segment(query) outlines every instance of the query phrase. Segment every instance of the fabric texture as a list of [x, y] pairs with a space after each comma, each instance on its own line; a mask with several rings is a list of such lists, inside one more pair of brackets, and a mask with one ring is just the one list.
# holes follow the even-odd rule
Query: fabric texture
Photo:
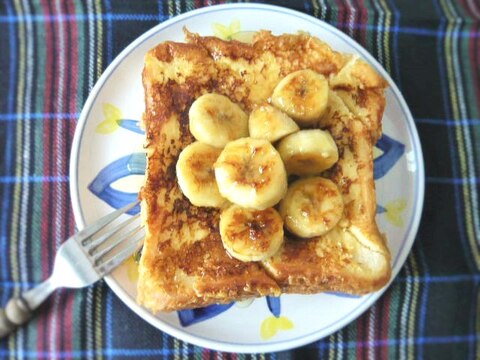
[[[337, 27], [363, 45], [388, 71], [402, 92], [414, 116], [422, 144], [426, 169], [426, 190], [423, 216], [413, 249], [399, 275], [377, 303], [350, 325], [326, 338], [303, 347], [279, 353], [250, 355], [220, 353], [187, 344], [155, 329], [129, 310], [103, 282], [78, 291], [56, 291], [33, 320], [14, 335], [0, 341], [0, 358], [54, 358], [111, 359], [161, 357], [177, 359], [196, 358], [236, 358], [407, 359], [480, 359], [480, 214], [479, 209], [480, 153], [480, 4], [474, 0], [435, 0], [415, 1], [385, 0], [308, 0], [271, 2], [312, 15]], [[4, 305], [9, 298], [47, 278], [51, 274], [56, 248], [75, 231], [69, 193], [69, 156], [77, 119], [89, 93], [102, 72], [121, 50], [141, 34], [168, 18], [215, 2], [184, 0], [133, 2], [108, 0], [62, 1], [6, 0], [0, 3], [0, 305]]]

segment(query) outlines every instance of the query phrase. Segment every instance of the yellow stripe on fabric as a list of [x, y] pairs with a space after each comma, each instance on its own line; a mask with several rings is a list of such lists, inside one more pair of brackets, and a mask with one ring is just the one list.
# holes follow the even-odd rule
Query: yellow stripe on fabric
[[173, 338], [174, 342], [174, 360], [180, 360], [179, 351], [178, 351], [180, 348], [180, 342], [177, 338]]
[[[381, 31], [376, 30], [377, 48], [377, 52], [378, 60], [381, 64], [385, 66], [385, 63], [383, 53], [383, 49]], [[376, 24], [374, 25], [379, 26], [383, 26], [383, 18], [385, 17], [384, 13], [383, 8], [378, 2], [377, 0], [372, 0], [373, 2], [374, 9], [378, 12], [378, 19]]]
[[[15, 283], [19, 281], [19, 271], [17, 255], [18, 245], [18, 226], [20, 207], [21, 183], [17, 182], [14, 187], [14, 191], [11, 232], [10, 247], [10, 259], [12, 279]], [[25, 62], [26, 58], [25, 33], [25, 29], [24, 22], [19, 22], [18, 33], [18, 56], [19, 60], [18, 67], [18, 75], [16, 103], [16, 113], [22, 113], [23, 109], [24, 92], [25, 84]], [[15, 176], [22, 177], [23, 153], [23, 144], [22, 140], [24, 121], [17, 121], [16, 123]], [[15, 0], [14, 4], [17, 15], [21, 17], [23, 12], [19, 0]], [[14, 288], [14, 294], [18, 295], [20, 289]]]
[[328, 336], [328, 341], [330, 345], [328, 352], [328, 359], [331, 360], [335, 359], [335, 334]]
[[[458, 92], [456, 80], [457, 79], [454, 62], [458, 60], [458, 55], [454, 50], [452, 40], [452, 34], [457, 31], [460, 23], [456, 21], [456, 17], [451, 7], [453, 5], [445, 0], [441, 0], [441, 6], [448, 20], [447, 31], [447, 35], [445, 38], [445, 51], [447, 66], [447, 75], [453, 115], [453, 120], [461, 120], [461, 114], [459, 104]], [[471, 210], [472, 206], [468, 184], [462, 187], [462, 192], [464, 200], [465, 220], [465, 224], [468, 240], [477, 270], [480, 268], [480, 254], [476, 240], [473, 225], [473, 218]], [[455, 137], [458, 145], [457, 146], [460, 165], [460, 174], [462, 178], [468, 178], [467, 155], [465, 149], [465, 143], [463, 135], [463, 126], [455, 126]], [[460, 81], [459, 86], [462, 86]]]
[[385, 54], [385, 63], [386, 69], [389, 74], [391, 74], [391, 60], [390, 51], [389, 38], [392, 14], [387, 4], [384, 0], [380, 0], [380, 3], [385, 13], [384, 33], [383, 40], [383, 47]]
[[102, 290], [104, 285], [97, 285], [95, 292], [95, 298], [94, 302], [95, 306], [94, 313], [95, 325], [95, 332], [94, 330], [95, 338], [95, 346], [97, 351], [96, 354], [97, 359], [103, 359], [103, 355], [102, 351], [103, 345], [103, 328], [104, 318], [102, 315], [102, 308], [104, 292]]
[[[415, 332], [417, 316], [417, 305], [419, 297], [419, 289], [420, 283], [417, 281], [413, 281], [412, 301], [410, 308], [410, 315], [408, 319], [408, 338], [411, 339], [415, 338]], [[415, 251], [412, 251], [410, 257], [411, 262], [412, 266], [412, 278], [415, 279], [419, 277], [420, 273], [418, 263], [416, 259]], [[415, 346], [412, 342], [407, 350], [407, 359], [415, 359]]]
[[103, 24], [101, 18], [102, 13], [101, 0], [95, 0], [95, 14], [97, 15], [96, 28], [97, 26], [96, 56], [96, 75], [97, 79], [100, 77], [103, 71]]
[[313, 9], [313, 13], [314, 17], [319, 18], [320, 13], [319, 10], [319, 5], [318, 0], [313, 0], [311, 1]]
[[174, 5], [172, 0], [168, 0], [168, 12], [170, 16], [171, 16], [175, 15], [174, 10]]

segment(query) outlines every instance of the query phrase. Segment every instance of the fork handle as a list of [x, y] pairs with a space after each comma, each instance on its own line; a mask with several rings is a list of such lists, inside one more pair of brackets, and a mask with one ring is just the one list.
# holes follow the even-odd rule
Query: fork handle
[[25, 323], [32, 317], [33, 313], [24, 298], [20, 296], [21, 297], [15, 297], [10, 299], [6, 305], [5, 309], [0, 309], [0, 339], [6, 336], [12, 332], [20, 325]]
[[0, 308], [0, 339], [4, 338], [15, 330], [19, 326], [26, 323], [33, 315], [33, 311], [58, 287], [53, 283], [51, 278], [50, 278], [40, 284], [17, 297], [11, 298], [4, 309]]

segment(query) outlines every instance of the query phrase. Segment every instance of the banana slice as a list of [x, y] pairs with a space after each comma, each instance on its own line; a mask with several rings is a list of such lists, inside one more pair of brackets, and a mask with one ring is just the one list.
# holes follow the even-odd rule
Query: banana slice
[[280, 204], [279, 211], [285, 223], [286, 228], [294, 234], [306, 238], [323, 235], [329, 231], [338, 223], [342, 216], [344, 207], [342, 196], [336, 184], [329, 179], [318, 177], [313, 177], [304, 179], [298, 180], [290, 185], [286, 195]]
[[252, 138], [263, 139], [274, 142], [285, 136], [295, 132], [299, 130], [298, 125], [287, 115], [281, 111], [270, 105], [256, 107], [250, 114], [249, 121], [249, 133]]
[[275, 106], [283, 111], [298, 122], [300, 126], [306, 126], [311, 125], [318, 121], [325, 111], [327, 107], [328, 95], [329, 88], [327, 79], [322, 75], [311, 70], [307, 69], [294, 72], [288, 75], [280, 81], [273, 91], [272, 102]]
[[284, 239], [283, 223], [282, 219], [276, 210], [272, 208], [268, 208], [264, 210], [247, 209], [236, 205], [233, 205], [222, 212], [220, 216], [220, 232], [222, 241], [225, 249], [232, 257], [245, 262], [252, 261], [260, 261], [272, 256], [277, 252], [283, 243]]
[[225, 147], [214, 165], [215, 175], [220, 193], [231, 202], [244, 207], [262, 210], [272, 206], [279, 202], [286, 192], [287, 188], [287, 176], [283, 162], [277, 150], [267, 141], [262, 139], [242, 138], [228, 143]]
[[190, 131], [197, 140], [210, 145], [220, 148], [224, 147], [228, 142], [239, 138], [248, 136], [248, 116], [239, 106], [231, 101], [228, 97], [213, 93], [209, 93], [201, 96], [194, 101], [189, 111], [189, 123]]
[[285, 164], [288, 174], [295, 174], [300, 176], [318, 174], [334, 165], [338, 160], [338, 149], [335, 142], [329, 132], [318, 129], [313, 129], [309, 130], [301, 130], [282, 139], [278, 144], [277, 148]]
[[222, 207], [227, 204], [227, 200], [220, 195], [215, 178], [213, 166], [222, 150], [200, 142], [194, 142], [183, 149], [179, 156], [176, 166], [176, 172], [179, 186], [183, 193], [190, 201], [194, 206], [217, 207]]

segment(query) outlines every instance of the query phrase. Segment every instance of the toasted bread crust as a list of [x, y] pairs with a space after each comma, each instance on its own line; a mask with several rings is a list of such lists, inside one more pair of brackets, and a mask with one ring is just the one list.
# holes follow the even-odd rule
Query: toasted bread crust
[[[361, 294], [381, 288], [390, 279], [390, 254], [375, 222], [375, 197], [372, 148], [381, 133], [381, 120], [385, 103], [383, 92], [386, 82], [365, 63], [336, 52], [323, 42], [306, 34], [274, 36], [268, 31], [260, 31], [252, 45], [186, 33], [187, 43], [164, 42], [146, 54], [143, 76], [145, 95], [144, 125], [146, 130], [147, 169], [145, 184], [141, 191], [142, 209], [147, 228], [147, 234], [141, 259], [138, 292], [138, 302], [155, 312], [204, 306], [214, 303], [224, 303], [249, 297], [287, 293], [312, 293], [328, 290]], [[196, 98], [207, 92], [216, 92], [227, 96], [247, 111], [260, 104], [266, 103], [277, 83], [290, 72], [308, 68], [330, 77], [332, 94], [327, 114], [317, 125], [332, 132], [340, 153], [339, 163], [322, 175], [333, 180], [341, 190], [345, 204], [344, 217], [333, 231], [317, 239], [300, 240], [287, 235], [283, 249], [275, 256], [261, 263], [245, 263], [229, 257], [223, 247], [218, 230], [219, 209], [194, 207], [182, 194], [176, 181], [175, 164], [180, 151], [194, 140], [188, 129], [188, 109]]]

